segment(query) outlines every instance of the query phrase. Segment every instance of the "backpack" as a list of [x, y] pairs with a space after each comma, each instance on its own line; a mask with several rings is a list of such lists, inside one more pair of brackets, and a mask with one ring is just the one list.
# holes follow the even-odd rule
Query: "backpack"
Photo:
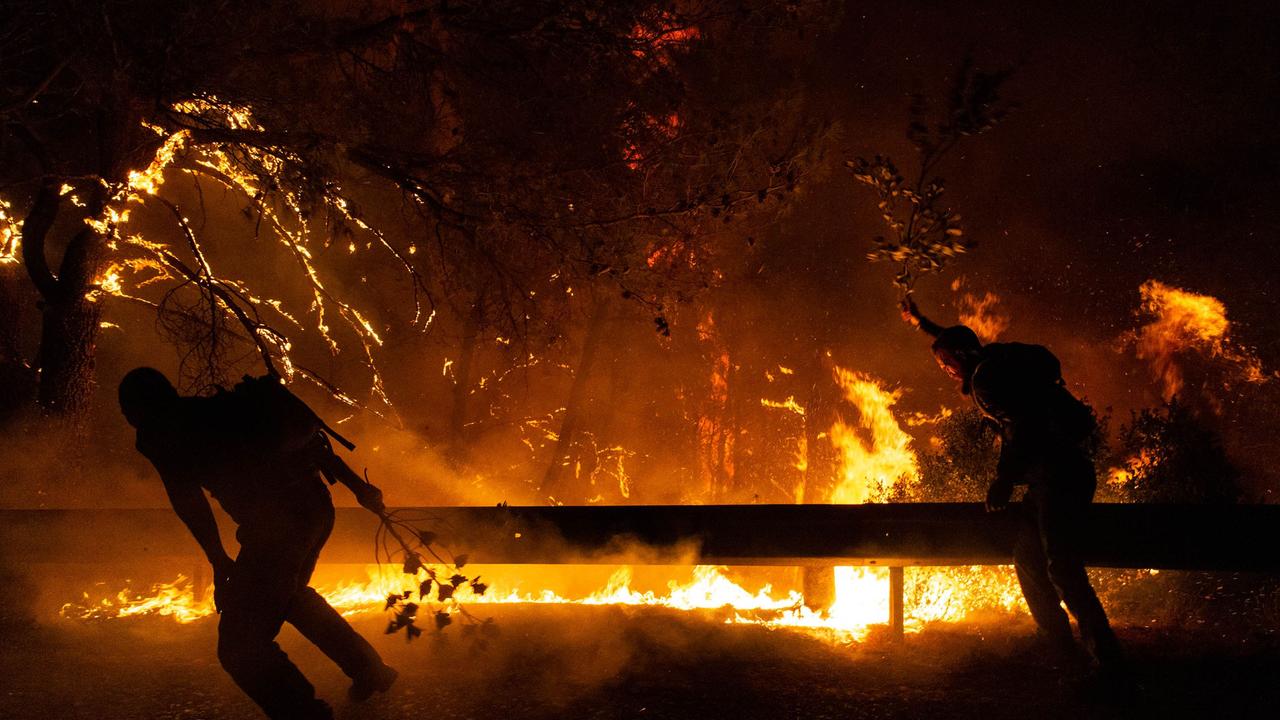
[[246, 376], [230, 390], [220, 392], [229, 416], [226, 420], [240, 425], [239, 433], [245, 438], [246, 445], [254, 451], [277, 457], [286, 457], [303, 450], [315, 443], [317, 435], [327, 434], [349, 449], [354, 449], [354, 445], [330, 428], [310, 407], [287, 388], [278, 376], [270, 374], [258, 377]]
[[1048, 420], [1061, 440], [1073, 444], [1089, 439], [1096, 427], [1096, 419], [1088, 405], [1073, 396], [1064, 384], [1059, 360], [1046, 347], [1019, 343], [999, 343], [985, 346], [986, 357], [975, 372], [973, 381], [975, 401], [989, 414], [1027, 418], [1038, 417]]

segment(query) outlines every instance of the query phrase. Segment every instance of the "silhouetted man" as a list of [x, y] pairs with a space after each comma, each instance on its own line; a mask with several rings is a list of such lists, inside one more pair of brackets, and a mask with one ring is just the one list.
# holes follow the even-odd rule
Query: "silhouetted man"
[[998, 425], [1001, 442], [995, 480], [987, 491], [986, 506], [989, 511], [1002, 510], [1008, 505], [1015, 485], [1028, 485], [1024, 499], [1025, 519], [1014, 546], [1015, 569], [1028, 607], [1044, 638], [1061, 653], [1075, 647], [1068, 617], [1061, 607], [1061, 600], [1076, 619], [1085, 646], [1103, 672], [1120, 669], [1120, 648], [1076, 549], [1096, 486], [1091, 439], [1097, 423], [1089, 409], [1065, 388], [1058, 359], [1044, 346], [1015, 343], [982, 344], [973, 330], [963, 324], [944, 328], [923, 317], [910, 297], [903, 303], [903, 319], [935, 338], [931, 349], [942, 371], [961, 384], [961, 393], [972, 397], [979, 410]]
[[[356, 701], [388, 689], [398, 675], [356, 631], [308, 584], [320, 552], [334, 525], [334, 506], [322, 476], [349, 486], [363, 506], [382, 512], [381, 492], [354, 473], [331, 449], [322, 422], [275, 378], [247, 379], [234, 389], [208, 397], [181, 397], [162, 372], [146, 367], [129, 371], [119, 386], [119, 401], [125, 417], [137, 431], [137, 449], [150, 460], [159, 473], [173, 507], [199, 543], [213, 568], [216, 607], [221, 614], [217, 652], [220, 662], [232, 678], [271, 718], [332, 718], [330, 706], [315, 697], [314, 688], [274, 640], [286, 620], [353, 679], [350, 695]], [[240, 551], [234, 560], [225, 552], [205, 491], [210, 493], [236, 523]]]

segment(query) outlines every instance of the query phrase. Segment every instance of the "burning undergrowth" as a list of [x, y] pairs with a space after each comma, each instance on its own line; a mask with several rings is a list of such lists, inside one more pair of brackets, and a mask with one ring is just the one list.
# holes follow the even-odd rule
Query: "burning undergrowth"
[[[316, 585], [343, 614], [360, 617], [390, 610], [392, 630], [403, 629], [406, 610], [440, 630], [459, 617], [466, 633], [489, 632], [488, 611], [499, 606], [546, 605], [651, 608], [691, 613], [721, 622], [800, 630], [840, 642], [860, 641], [889, 617], [889, 578], [884, 568], [842, 567], [829, 571], [830, 598], [807, 597], [803, 570], [696, 566], [691, 559], [680, 569], [647, 567], [655, 558], [621, 552], [614, 566], [469, 566], [463, 578], [453, 557], [451, 567], [403, 563], [324, 569]], [[896, 407], [905, 394], [873, 375], [838, 366], [828, 352], [818, 358], [835, 393], [806, 395], [791, 390], [796, 368], [775, 364], [765, 374], [767, 394], [757, 406], [779, 429], [771, 447], [784, 461], [772, 481], [787, 498], [807, 502], [973, 502], [990, 483], [997, 456], [997, 437], [976, 411], [945, 409], [935, 414], [909, 413]], [[1208, 386], [1187, 384], [1198, 359], [1230, 366], [1246, 388], [1269, 388], [1267, 377], [1245, 351], [1230, 343], [1222, 322], [1202, 331], [1175, 300], [1181, 299], [1225, 322], [1221, 303], [1152, 282], [1143, 286], [1144, 311], [1157, 316], [1135, 333], [1145, 347], [1177, 347], [1174, 354], [1154, 355], [1140, 348], [1135, 353], [1165, 379], [1178, 367], [1179, 389], [1164, 405], [1139, 412], [1113, 429], [1109, 412], [1102, 411], [1095, 441], [1100, 500], [1130, 502], [1229, 502], [1247, 498], [1221, 430], [1220, 414], [1179, 399]], [[1204, 617], [1211, 598], [1232, 608], [1227, 614], [1268, 616], [1275, 589], [1253, 577], [1135, 571], [1095, 571], [1104, 602], [1115, 606], [1122, 622], [1151, 623], [1179, 617]], [[909, 568], [906, 573], [906, 628], [911, 633], [932, 624], [1025, 613], [1015, 577], [1009, 567]], [[152, 617], [195, 623], [213, 615], [212, 596], [202, 581], [183, 578], [126, 585], [106, 583], [63, 599], [63, 618], [94, 620]], [[699, 408], [698, 429], [707, 461], [696, 473], [695, 489], [682, 491], [683, 501], [711, 501], [743, 471], [730, 462], [752, 448], [752, 436], [721, 425], [731, 403], [728, 396]], [[455, 478], [448, 493], [459, 502], [502, 486], [499, 475], [472, 474], [472, 481], [446, 455], [425, 451], [411, 433], [398, 432], [365, 448], [369, 465], [392, 461], [396, 477], [420, 473]], [[732, 360], [713, 352], [709, 384], [726, 392], [736, 370]], [[989, 313], [995, 304], [969, 294], [969, 310]], [[1157, 291], [1176, 307], [1154, 306]], [[1002, 316], [993, 316], [992, 333], [1004, 330]], [[715, 332], [708, 320], [705, 343], [715, 345]], [[574, 477], [595, 472], [573, 466]]]

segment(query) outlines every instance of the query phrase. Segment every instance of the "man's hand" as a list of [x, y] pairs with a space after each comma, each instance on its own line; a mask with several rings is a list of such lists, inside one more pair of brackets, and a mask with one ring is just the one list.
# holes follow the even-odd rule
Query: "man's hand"
[[1008, 507], [1013, 490], [1012, 484], [1006, 482], [996, 481], [988, 489], [985, 506], [987, 512], [993, 512], [1005, 510]]
[[919, 328], [920, 324], [918, 309], [912, 297], [908, 295], [900, 302], [900, 310], [903, 321], [915, 328]]
[[363, 507], [375, 513], [380, 515], [384, 513], [386, 508], [384, 504], [382, 491], [377, 487], [368, 482], [364, 482], [351, 488], [359, 504]]

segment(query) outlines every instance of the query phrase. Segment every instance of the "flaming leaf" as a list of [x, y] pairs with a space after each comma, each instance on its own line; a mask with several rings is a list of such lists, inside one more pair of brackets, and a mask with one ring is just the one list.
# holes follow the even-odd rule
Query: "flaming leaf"
[[438, 592], [437, 599], [442, 602], [452, 597], [454, 590], [453, 586], [445, 584], [438, 584]]
[[426, 579], [419, 586], [419, 600], [426, 598], [430, 593], [432, 585], [432, 579]]
[[488, 588], [488, 585], [484, 583], [478, 582], [478, 577], [477, 580], [471, 582], [472, 591], [477, 595], [484, 595]]
[[460, 574], [454, 574], [450, 579], [450, 584], [455, 588], [464, 583], [467, 582], [467, 578]]
[[454, 564], [455, 568], [461, 569], [467, 564], [468, 560], [468, 555], [463, 554], [455, 557]]
[[384, 611], [390, 609], [396, 605], [401, 599], [400, 595], [396, 594], [389, 594], [386, 600], [386, 603], [384, 607]]

